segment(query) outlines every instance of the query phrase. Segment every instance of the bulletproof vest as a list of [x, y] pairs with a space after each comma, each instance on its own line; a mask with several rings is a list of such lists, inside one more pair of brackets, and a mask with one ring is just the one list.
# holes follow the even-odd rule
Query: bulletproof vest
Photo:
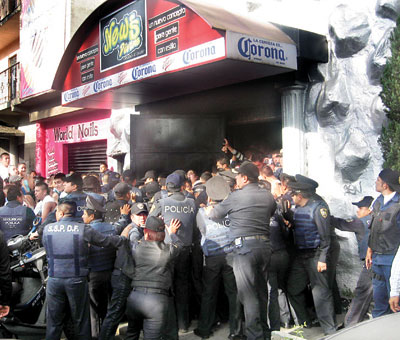
[[400, 229], [397, 223], [397, 216], [400, 211], [400, 203], [392, 201], [388, 203], [388, 207], [384, 210], [381, 210], [381, 204], [377, 200], [373, 207], [373, 218], [371, 223], [370, 236], [370, 243], [369, 245], [373, 252], [379, 254], [395, 254], [400, 244]]
[[[109, 270], [113, 270], [116, 254], [116, 250], [112, 248], [107, 248], [90, 245], [89, 250], [88, 266], [91, 271], [94, 272]], [[116, 235], [115, 229], [111, 224], [99, 220], [91, 222], [90, 225], [92, 228], [105, 235]]]
[[150, 241], [140, 240], [133, 254], [133, 257], [135, 269], [132, 286], [137, 287], [158, 288], [168, 290], [170, 289], [172, 282], [172, 268], [170, 260], [171, 258], [169, 245], [167, 245], [163, 242]]
[[81, 218], [83, 214], [84, 207], [86, 206], [86, 200], [87, 194], [86, 194], [82, 192], [73, 192], [69, 194], [64, 198], [65, 201], [70, 200], [74, 201], [76, 203], [77, 207], [76, 215], [74, 215], [78, 218]]
[[66, 221], [61, 220], [59, 222], [47, 225], [44, 230], [43, 237], [43, 241], [46, 251], [48, 260], [49, 276], [62, 278], [73, 277], [80, 277], [88, 275], [88, 266], [87, 262], [88, 252], [88, 246], [84, 239], [84, 224], [68, 220]]
[[369, 230], [371, 223], [372, 216], [370, 215], [369, 215], [360, 219], [362, 222], [364, 226], [365, 232], [363, 239], [359, 242], [359, 255], [361, 261], [365, 260], [366, 255], [368, 247], [369, 231]]
[[[178, 201], [170, 197], [159, 200], [162, 208], [162, 215], [164, 219], [165, 223], [169, 225], [172, 219], [179, 219], [182, 223], [181, 227], [177, 231], [176, 235], [186, 247], [192, 244], [193, 229], [193, 225], [195, 217], [196, 209], [194, 199], [186, 198], [182, 201]], [[170, 234], [166, 233], [164, 243], [171, 243]]]
[[286, 244], [279, 219], [279, 216], [275, 213], [272, 217], [271, 215], [270, 224], [270, 239], [271, 247], [272, 251], [277, 251], [286, 248]]
[[310, 249], [317, 248], [320, 244], [320, 238], [317, 227], [314, 221], [314, 213], [316, 209], [320, 202], [316, 201], [310, 201], [303, 207], [297, 206], [294, 213], [294, 233], [295, 241], [297, 248], [302, 249]]
[[105, 222], [110, 223], [114, 223], [118, 221], [121, 215], [120, 208], [128, 202], [120, 200], [115, 200], [107, 203], [105, 207], [106, 208], [105, 219], [104, 217]]
[[27, 209], [24, 205], [19, 205], [11, 209], [8, 205], [6, 205], [0, 209], [0, 230], [2, 230], [6, 241], [15, 235], [19, 234], [22, 235], [27, 235], [31, 229], [27, 226], [27, 222], [26, 213]]
[[226, 217], [220, 220], [216, 221], [209, 219], [205, 212], [204, 208], [200, 208], [198, 214], [202, 221], [205, 226], [205, 235], [202, 235], [201, 242], [202, 249], [205, 256], [210, 256], [223, 255], [232, 252], [233, 248], [232, 243], [228, 235], [229, 231], [230, 220]]

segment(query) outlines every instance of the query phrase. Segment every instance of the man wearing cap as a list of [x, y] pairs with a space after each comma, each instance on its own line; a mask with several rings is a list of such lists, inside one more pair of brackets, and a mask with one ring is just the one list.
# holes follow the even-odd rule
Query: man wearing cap
[[[116, 254], [115, 248], [105, 248], [92, 245], [89, 248], [88, 268], [90, 269], [89, 276], [89, 291], [90, 297], [94, 305], [91, 309], [92, 336], [97, 337], [99, 332], [100, 327], [106, 315], [108, 302], [111, 297], [111, 275], [114, 265]], [[88, 195], [86, 199], [86, 204], [82, 218], [84, 223], [90, 225], [92, 228], [105, 235], [116, 235], [115, 228], [111, 224], [104, 222], [104, 218], [105, 208], [93, 197]]]
[[125, 230], [122, 236], [107, 236], [84, 224], [76, 221], [76, 203], [72, 201], [63, 201], [58, 205], [56, 213], [57, 222], [46, 225], [43, 231], [42, 240], [47, 256], [49, 277], [46, 288], [47, 310], [46, 340], [59, 340], [61, 336], [65, 314], [65, 308], [69, 307], [76, 334], [74, 338], [85, 340], [91, 338], [89, 310], [89, 298], [87, 277], [89, 273], [88, 262], [88, 244], [104, 247], [112, 247], [117, 248], [127, 241], [126, 236], [130, 229]]
[[145, 186], [148, 183], [155, 181], [157, 181], [156, 171], [154, 170], [147, 170], [143, 178], [140, 180], [144, 181]]
[[357, 218], [347, 220], [338, 218], [331, 216], [331, 224], [336, 228], [340, 230], [354, 232], [358, 243], [359, 258], [364, 264], [359, 277], [352, 301], [346, 314], [344, 321], [344, 326], [349, 327], [364, 320], [373, 297], [372, 282], [372, 278], [371, 271], [366, 269], [364, 261], [366, 256], [368, 246], [369, 230], [372, 216], [369, 208], [374, 200], [372, 196], [365, 196], [361, 201], [352, 203], [354, 205], [358, 207], [357, 214]]
[[[227, 255], [233, 251], [233, 246], [228, 234], [229, 233], [230, 219], [226, 216], [219, 220], [213, 221], [208, 217], [204, 208], [200, 208], [196, 217], [197, 225], [202, 235], [201, 244], [205, 258], [202, 275], [203, 289], [201, 300], [201, 307], [197, 329], [193, 330], [195, 334], [203, 338], [209, 338], [212, 334], [212, 327], [215, 323], [216, 307], [220, 282], [222, 277], [229, 304], [229, 320], [230, 336], [233, 337], [237, 331], [236, 316], [236, 302], [237, 292], [233, 270], [232, 266], [227, 261]], [[220, 176], [215, 176], [206, 182], [206, 189], [209, 205], [214, 205], [222, 201], [229, 195], [230, 191], [229, 184]]]
[[18, 186], [10, 185], [7, 191], [7, 201], [6, 205], [0, 208], [0, 230], [3, 232], [6, 243], [10, 238], [18, 234], [23, 235], [27, 235], [32, 228], [35, 215], [31, 208], [23, 206], [23, 194]]
[[245, 334], [249, 340], [258, 339], [271, 339], [271, 330], [269, 329], [266, 312], [268, 299], [267, 292], [268, 266], [270, 261], [271, 251], [269, 233], [269, 227], [270, 219], [276, 208], [276, 204], [270, 192], [258, 186], [259, 169], [252, 162], [245, 162], [240, 166], [236, 180], [238, 190], [233, 192], [221, 203], [206, 208], [209, 217], [215, 221], [219, 221], [229, 215], [230, 223], [229, 234], [235, 245], [233, 253], [233, 267], [240, 301], [243, 305], [245, 316]]
[[106, 222], [111, 223], [117, 222], [121, 214], [120, 210], [124, 205], [129, 203], [131, 196], [130, 186], [126, 183], [118, 183], [114, 188], [115, 200], [107, 202], [105, 208], [106, 208], [105, 219]]
[[332, 242], [331, 242], [333, 230], [330, 225], [330, 215], [328, 206], [322, 198], [315, 193], [318, 183], [310, 178], [300, 175], [295, 175], [295, 182], [289, 182], [288, 185], [292, 191], [291, 193], [295, 206], [293, 217], [294, 232], [296, 251], [296, 255], [289, 271], [288, 284], [288, 291], [289, 299], [295, 311], [300, 324], [306, 323], [307, 328], [311, 326], [311, 319], [306, 309], [306, 303], [304, 291], [310, 282], [312, 291], [317, 317], [325, 334], [333, 334], [336, 330], [336, 323], [332, 292], [329, 283], [328, 271], [329, 257], [331, 250]]
[[[182, 224], [175, 236], [182, 242], [183, 246], [180, 250], [179, 256], [176, 260], [174, 266], [174, 285], [176, 309], [177, 313], [178, 326], [181, 332], [187, 332], [189, 325], [189, 275], [191, 270], [190, 261], [190, 254], [193, 236], [193, 230], [196, 213], [196, 207], [193, 199], [185, 197], [182, 191], [182, 183], [180, 175], [176, 171], [167, 177], [166, 181], [167, 189], [170, 195], [166, 198], [161, 199], [153, 204], [152, 210], [149, 215], [158, 216], [162, 216], [167, 225], [174, 219], [178, 219]], [[171, 243], [171, 238], [167, 231], [165, 238], [165, 243]]]
[[381, 194], [374, 202], [372, 208], [372, 219], [367, 253], [365, 261], [367, 269], [372, 268], [374, 307], [371, 314], [375, 318], [390, 313], [390, 308], [388, 302], [390, 294], [390, 273], [393, 260], [400, 243], [400, 197], [398, 192], [400, 188], [399, 180], [400, 176], [397, 171], [390, 169], [385, 169], [380, 172], [375, 184], [375, 190]]
[[135, 202], [143, 202], [143, 194], [141, 190], [136, 187], [136, 176], [134, 171], [130, 169], [128, 169], [123, 171], [122, 176], [122, 182], [128, 184], [131, 188], [131, 192]]
[[[181, 225], [178, 220], [172, 219], [169, 225], [165, 224], [163, 220], [154, 216], [150, 216], [146, 221], [143, 239], [131, 243], [132, 253], [135, 269], [132, 282], [133, 289], [128, 298], [127, 303], [127, 314], [130, 325], [131, 339], [138, 339], [141, 331], [143, 328], [144, 339], [160, 339], [165, 327], [168, 315], [169, 304], [173, 278], [172, 279], [173, 267], [172, 261], [179, 256], [179, 252], [180, 240], [174, 235]], [[165, 235], [165, 228], [170, 236], [170, 245], [163, 242]]]
[[86, 199], [87, 195], [82, 191], [83, 187], [83, 182], [82, 177], [78, 174], [75, 173], [65, 177], [64, 184], [64, 192], [68, 194], [62, 199], [68, 201], [73, 201], [76, 203], [77, 207], [76, 217], [81, 221], [81, 216], [82, 218], [84, 208], [86, 204]]

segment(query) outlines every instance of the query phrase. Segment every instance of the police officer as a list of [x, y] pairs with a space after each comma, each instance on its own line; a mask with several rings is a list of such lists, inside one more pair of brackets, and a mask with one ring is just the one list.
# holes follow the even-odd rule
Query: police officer
[[276, 204], [271, 193], [258, 186], [259, 171], [256, 165], [250, 162], [245, 162], [240, 166], [236, 180], [238, 190], [230, 194], [227, 199], [220, 203], [206, 208], [210, 218], [214, 220], [220, 220], [229, 214], [230, 222], [230, 237], [234, 240], [235, 248], [233, 252], [233, 267], [240, 301], [243, 305], [245, 316], [245, 334], [249, 340], [258, 339], [271, 339], [271, 334], [267, 319], [267, 289], [268, 269], [271, 253], [269, 230], [270, 219], [276, 208]]
[[134, 171], [130, 169], [128, 169], [122, 172], [122, 182], [126, 183], [127, 184], [131, 187], [131, 192], [135, 198], [134, 201], [137, 202], [143, 202], [143, 194], [141, 190], [136, 187], [136, 176]]
[[[127, 300], [127, 314], [130, 325], [131, 335], [131, 339], [139, 339], [140, 330], [143, 329], [144, 339], [160, 339], [163, 329], [166, 325], [168, 314], [169, 302], [169, 298], [172, 285], [172, 275], [173, 267], [172, 262], [178, 255], [178, 249], [181, 241], [174, 235], [180, 226], [180, 221], [173, 219], [169, 226], [164, 224], [164, 221], [154, 216], [150, 216], [147, 220], [144, 230], [144, 238], [135, 242], [131, 242], [132, 252], [135, 268], [132, 284], [133, 288]], [[163, 241], [165, 234], [164, 230], [166, 226], [170, 239], [170, 244], [165, 244]]]
[[[126, 304], [126, 300], [131, 290], [132, 279], [134, 271], [132, 255], [129, 247], [122, 246], [118, 248], [111, 279], [112, 295], [108, 307], [107, 313], [100, 331], [99, 340], [107, 340], [114, 337], [118, 326], [125, 314]], [[113, 224], [118, 235], [128, 223], [128, 218], [127, 213], [131, 212], [130, 218], [132, 222], [130, 225], [131, 229], [129, 233], [129, 238], [130, 242], [134, 242], [142, 238], [144, 234], [143, 230], [148, 213], [147, 206], [143, 203], [139, 202], [133, 204], [131, 208], [126, 204], [120, 209], [121, 217], [119, 221]], [[130, 334], [130, 325], [128, 325], [128, 334]]]
[[[215, 321], [215, 313], [219, 287], [222, 277], [229, 304], [229, 319], [230, 337], [233, 337], [237, 331], [236, 316], [236, 302], [237, 292], [232, 265], [228, 264], [227, 257], [233, 250], [233, 246], [228, 234], [229, 231], [230, 221], [227, 216], [215, 221], [209, 219], [204, 208], [200, 208], [196, 216], [197, 225], [202, 235], [201, 244], [205, 258], [204, 263], [202, 279], [203, 283], [203, 290], [201, 298], [201, 307], [198, 326], [194, 331], [195, 334], [203, 338], [207, 338], [211, 336], [212, 332], [212, 327]], [[210, 206], [220, 202], [228, 196], [230, 192], [229, 184], [220, 176], [215, 176], [206, 182], [206, 189]]]
[[[106, 236], [98, 232], [89, 226], [75, 221], [76, 203], [72, 201], [65, 201], [59, 204], [56, 213], [57, 222], [45, 226], [42, 238], [47, 255], [49, 276], [46, 289], [47, 309], [47, 317], [46, 340], [60, 340], [67, 306], [69, 306], [71, 316], [74, 326], [76, 339], [86, 340], [91, 338], [89, 311], [89, 300], [87, 276], [89, 271], [88, 266], [88, 244], [104, 247], [119, 247], [126, 241], [126, 237], [114, 236]], [[128, 234], [128, 228], [123, 235]]]
[[[176, 235], [183, 245], [180, 251], [180, 255], [176, 260], [174, 266], [174, 285], [175, 301], [177, 316], [179, 330], [182, 332], [187, 332], [189, 325], [189, 285], [190, 261], [190, 256], [193, 234], [193, 228], [196, 215], [196, 209], [194, 200], [190, 198], [185, 197], [182, 191], [181, 184], [182, 186], [181, 177], [176, 173], [171, 173], [166, 180], [167, 189], [170, 194], [167, 198], [163, 198], [153, 204], [153, 209], [150, 213], [150, 215], [163, 217], [166, 224], [168, 225], [172, 219], [178, 219], [182, 224]], [[171, 243], [171, 238], [167, 231], [165, 238], [165, 243]]]
[[306, 308], [306, 304], [304, 292], [309, 282], [311, 284], [312, 292], [317, 316], [325, 334], [330, 334], [336, 332], [336, 324], [332, 292], [329, 285], [329, 280], [327, 271], [328, 265], [328, 256], [331, 245], [331, 235], [330, 216], [329, 209], [326, 203], [315, 193], [318, 183], [307, 177], [300, 175], [295, 176], [296, 182], [288, 182], [295, 205], [293, 220], [296, 251], [296, 255], [290, 269], [288, 281], [288, 292], [291, 303], [301, 324], [305, 323], [309, 327], [311, 324], [311, 320]]
[[0, 208], [0, 230], [4, 233], [5, 242], [15, 235], [27, 235], [30, 231], [33, 225], [33, 222], [35, 218], [35, 215], [31, 208], [22, 205], [23, 203], [23, 195], [19, 187], [15, 185], [10, 185], [7, 192], [7, 201], [6, 205]]
[[10, 267], [10, 262], [9, 251], [3, 234], [0, 230], [0, 318], [7, 316], [10, 310], [10, 306], [12, 291], [12, 281]]
[[366, 265], [367, 269], [372, 267], [373, 277], [373, 296], [375, 304], [371, 314], [375, 318], [390, 313], [390, 309], [388, 301], [390, 296], [390, 285], [389, 281], [392, 263], [396, 252], [400, 243], [400, 194], [395, 191], [400, 191], [400, 186], [399, 181], [400, 177], [397, 171], [390, 169], [385, 169], [380, 172], [376, 182], [376, 191], [381, 194], [372, 205], [373, 214], [366, 258]]
[[107, 202], [106, 206], [105, 221], [109, 223], [114, 223], [120, 218], [121, 214], [120, 209], [126, 204], [128, 204], [131, 198], [130, 188], [128, 184], [124, 183], [118, 183], [114, 188], [115, 200]]
[[364, 318], [367, 313], [373, 297], [372, 280], [371, 270], [367, 270], [365, 266], [365, 259], [368, 246], [369, 230], [372, 217], [370, 207], [373, 200], [373, 196], [365, 196], [361, 201], [352, 203], [354, 205], [358, 207], [357, 214], [357, 218], [348, 220], [332, 217], [331, 218], [331, 222], [334, 227], [340, 230], [345, 231], [355, 232], [358, 245], [358, 250], [360, 259], [364, 264], [359, 277], [352, 301], [346, 314], [344, 321], [344, 326], [349, 327], [364, 320]]
[[76, 216], [79, 222], [81, 222], [84, 208], [86, 204], [86, 199], [87, 195], [82, 191], [83, 186], [83, 182], [82, 177], [78, 174], [74, 173], [65, 177], [64, 184], [64, 192], [68, 194], [62, 199], [68, 201], [74, 201], [77, 207]]
[[[106, 315], [108, 302], [111, 297], [111, 275], [114, 265], [116, 254], [115, 248], [105, 248], [91, 245], [89, 249], [88, 267], [90, 271], [89, 276], [89, 294], [94, 306], [91, 305], [91, 313], [92, 335], [97, 338], [100, 327]], [[91, 196], [87, 196], [84, 210], [82, 218], [85, 224], [89, 224], [92, 228], [105, 235], [116, 235], [115, 228], [111, 224], [104, 222], [104, 218], [105, 208], [95, 199]]]

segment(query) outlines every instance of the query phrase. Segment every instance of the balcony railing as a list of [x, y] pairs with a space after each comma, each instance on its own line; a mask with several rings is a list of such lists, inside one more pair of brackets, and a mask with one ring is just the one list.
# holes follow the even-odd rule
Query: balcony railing
[[16, 62], [16, 64], [1, 72], [0, 75], [0, 105], [5, 103], [9, 103], [13, 100], [19, 97], [19, 93], [20, 71], [20, 64]]
[[8, 17], [13, 14], [16, 9], [20, 6], [21, 2], [21, 0], [3, 0], [1, 1], [0, 2], [0, 25], [3, 21], [7, 21]]

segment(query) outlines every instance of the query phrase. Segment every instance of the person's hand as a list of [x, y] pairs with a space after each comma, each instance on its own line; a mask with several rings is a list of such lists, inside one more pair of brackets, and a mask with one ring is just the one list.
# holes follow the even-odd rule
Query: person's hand
[[167, 225], [165, 225], [166, 228], [169, 234], [175, 234], [180, 227], [181, 225], [181, 221], [177, 219], [172, 219], [169, 226]]
[[7, 316], [10, 310], [10, 308], [11, 307], [7, 306], [0, 305], [0, 318]]
[[318, 261], [317, 266], [317, 268], [318, 272], [322, 272], [327, 270], [327, 264], [323, 262]]
[[121, 234], [122, 237], [129, 238], [129, 233], [132, 228], [132, 225], [131, 224], [126, 227], [124, 229]]
[[400, 297], [398, 296], [393, 296], [395, 297], [390, 297], [389, 301], [390, 309], [394, 312], [400, 312], [400, 308], [399, 303]]
[[210, 211], [215, 207], [212, 205], [210, 205], [204, 208], [207, 215], [208, 215], [212, 212]]
[[372, 249], [368, 247], [368, 248], [365, 259], [365, 265], [367, 270], [369, 270], [372, 266]]
[[128, 215], [131, 210], [131, 208], [129, 204], [127, 204], [123, 205], [120, 209], [121, 215]]
[[29, 239], [32, 240], [30, 241], [38, 239], [39, 235], [37, 231], [34, 232], [29, 235]]

